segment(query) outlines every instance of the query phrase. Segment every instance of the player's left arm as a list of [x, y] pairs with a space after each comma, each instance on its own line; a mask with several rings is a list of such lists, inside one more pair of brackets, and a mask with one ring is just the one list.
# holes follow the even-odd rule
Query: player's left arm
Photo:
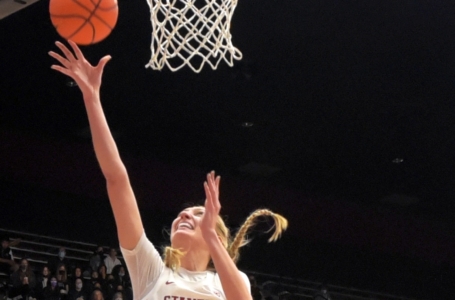
[[245, 280], [219, 238], [215, 229], [216, 223], [221, 207], [218, 196], [220, 176], [215, 178], [214, 172], [207, 175], [207, 180], [204, 185], [206, 196], [205, 210], [204, 215], [201, 221], [201, 229], [205, 240], [209, 249], [210, 255], [221, 282], [223, 290], [227, 300], [239, 300], [237, 299], [247, 300], [252, 299], [249, 287], [246, 283]]

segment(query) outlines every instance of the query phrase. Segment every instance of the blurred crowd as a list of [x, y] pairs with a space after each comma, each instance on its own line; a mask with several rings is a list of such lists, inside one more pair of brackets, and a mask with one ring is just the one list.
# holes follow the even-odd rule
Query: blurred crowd
[[0, 273], [3, 279], [2, 286], [2, 294], [13, 300], [23, 299], [32, 300], [99, 300], [109, 299], [118, 300], [132, 300], [132, 290], [126, 266], [122, 262], [117, 256], [117, 249], [111, 248], [107, 254], [102, 246], [97, 247], [89, 259], [79, 263], [66, 257], [66, 251], [65, 247], [60, 247], [57, 255], [48, 260], [47, 264], [35, 263], [26, 258], [15, 260], [12, 249], [13, 245], [8, 237], [2, 237], [0, 259]]

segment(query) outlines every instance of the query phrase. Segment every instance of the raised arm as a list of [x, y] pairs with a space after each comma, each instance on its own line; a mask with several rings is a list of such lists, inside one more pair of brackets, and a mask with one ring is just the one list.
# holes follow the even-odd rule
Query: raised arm
[[126, 169], [120, 157], [118, 150], [107, 123], [102, 107], [100, 99], [100, 92], [101, 80], [104, 67], [111, 57], [107, 55], [101, 59], [97, 66], [93, 66], [87, 61], [78, 47], [74, 42], [68, 41], [73, 50], [74, 54], [65, 46], [59, 42], [55, 42], [59, 49], [63, 52], [63, 56], [51, 51], [48, 54], [61, 63], [61, 65], [52, 65], [52, 69], [56, 70], [72, 78], [77, 84], [82, 92], [91, 132], [92, 140], [96, 155], [98, 161], [106, 181], [108, 194], [116, 222], [118, 235], [121, 247], [131, 250], [136, 246], [143, 232], [143, 227], [139, 211], [135, 197], [131, 187]]
[[204, 187], [206, 196], [205, 211], [201, 223], [201, 228], [204, 239], [209, 247], [210, 255], [220, 279], [225, 295], [227, 300], [238, 300], [236, 299], [248, 300], [252, 298], [249, 288], [246, 283], [237, 267], [227, 251], [221, 242], [215, 230], [217, 217], [219, 214], [221, 207], [219, 199], [219, 187], [220, 177], [215, 177], [215, 173], [213, 171], [207, 175], [207, 180], [204, 184]]

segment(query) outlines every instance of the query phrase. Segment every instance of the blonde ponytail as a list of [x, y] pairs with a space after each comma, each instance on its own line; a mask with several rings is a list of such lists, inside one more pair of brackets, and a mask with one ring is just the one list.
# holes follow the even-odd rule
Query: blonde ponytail
[[285, 218], [280, 215], [273, 212], [267, 209], [258, 209], [251, 214], [245, 221], [238, 231], [232, 242], [229, 246], [227, 250], [234, 262], [237, 262], [239, 255], [239, 249], [244, 246], [249, 242], [246, 238], [248, 231], [256, 224], [256, 220], [260, 217], [265, 216], [269, 216], [273, 218], [274, 224], [268, 232], [274, 229], [274, 232], [268, 241], [273, 242], [277, 240], [281, 236], [282, 232], [286, 230], [288, 226], [288, 222]]

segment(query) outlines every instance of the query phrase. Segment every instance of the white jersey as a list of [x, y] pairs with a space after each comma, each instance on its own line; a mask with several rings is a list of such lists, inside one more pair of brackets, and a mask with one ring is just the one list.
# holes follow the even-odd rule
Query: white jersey
[[[175, 272], [171, 269], [165, 266], [158, 252], [150, 241], [149, 241], [144, 233], [138, 243], [134, 250], [128, 250], [121, 248], [122, 253], [129, 271], [133, 290], [133, 296], [135, 300], [226, 300], [219, 276], [215, 273], [210, 271], [198, 272], [192, 272], [182, 268]], [[250, 284], [247, 276], [242, 272], [240, 272], [249, 290], [250, 290]]]

